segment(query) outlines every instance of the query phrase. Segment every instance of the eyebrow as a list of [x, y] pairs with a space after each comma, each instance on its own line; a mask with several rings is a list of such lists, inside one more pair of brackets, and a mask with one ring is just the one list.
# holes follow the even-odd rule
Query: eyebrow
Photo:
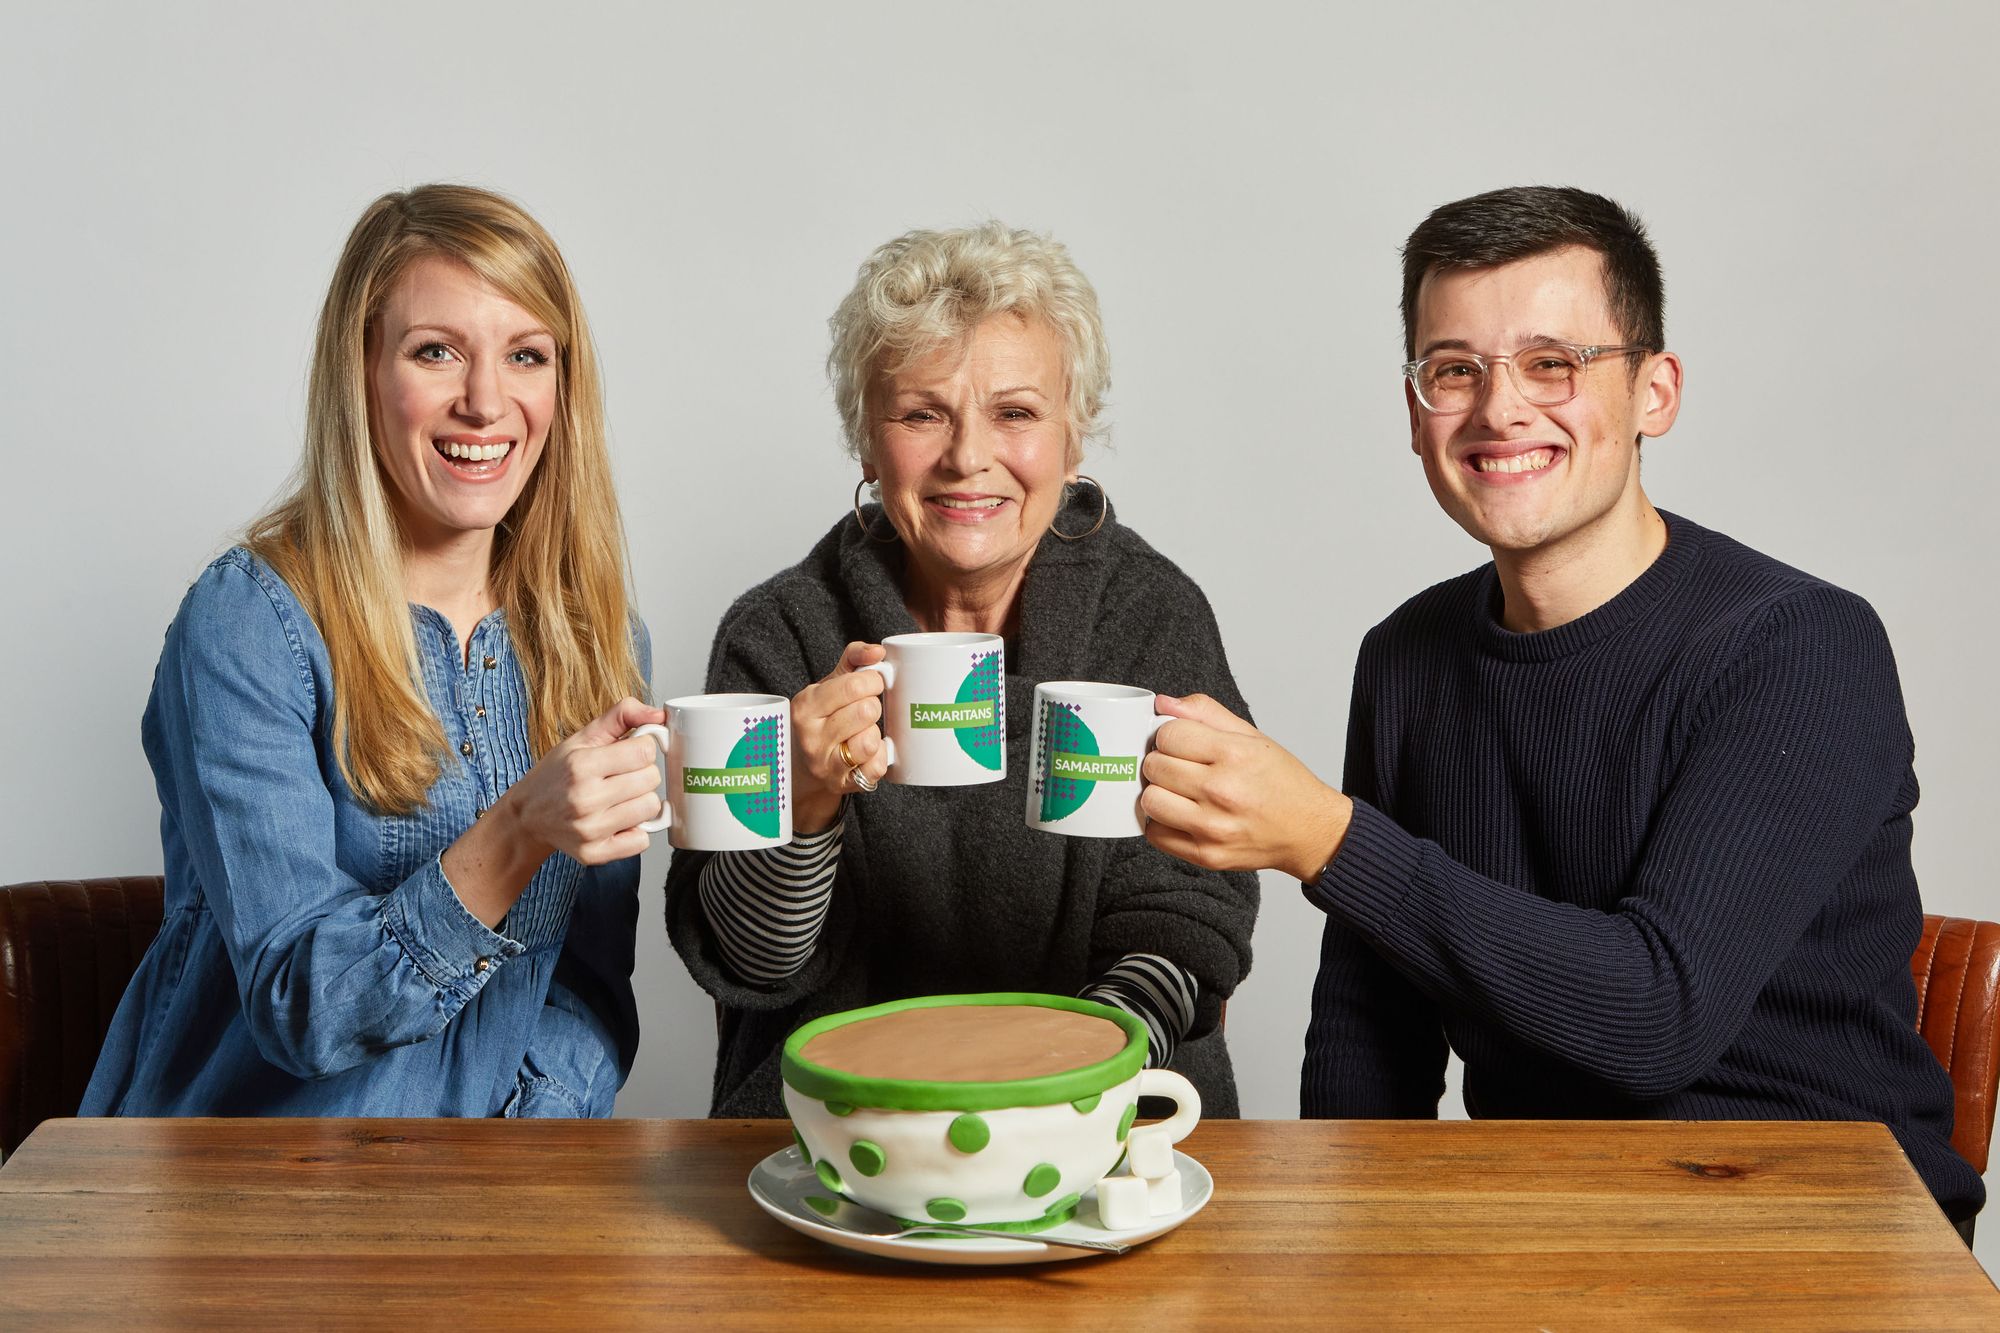
[[[1536, 332], [1531, 332], [1521, 339], [1517, 345], [1515, 351], [1540, 345], [1552, 343], [1574, 346], [1590, 346], [1566, 336]], [[1439, 351], [1474, 351], [1469, 343], [1460, 339], [1440, 339], [1426, 344], [1419, 353], [1419, 359]]]
[[[420, 324], [408, 327], [402, 336], [406, 338], [412, 334], [421, 332], [441, 334], [449, 338], [462, 342], [471, 340], [463, 330], [454, 327], [431, 324]], [[512, 335], [506, 341], [510, 343], [520, 343], [536, 336], [554, 340], [554, 333], [538, 325]]]
[[[942, 403], [946, 402], [946, 396], [933, 388], [914, 386], [894, 390], [886, 396], [888, 400], [911, 397]], [[1047, 401], [1049, 397], [1036, 386], [1024, 384], [995, 389], [988, 398], [995, 399], [1017, 394], [1028, 394]]]

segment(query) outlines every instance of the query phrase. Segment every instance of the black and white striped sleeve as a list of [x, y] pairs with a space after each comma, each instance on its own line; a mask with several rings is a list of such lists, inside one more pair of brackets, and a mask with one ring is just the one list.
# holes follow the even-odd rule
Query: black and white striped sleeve
[[1143, 1019], [1150, 1033], [1147, 1067], [1164, 1067], [1170, 1063], [1176, 1047], [1193, 1025], [1199, 988], [1197, 978], [1171, 960], [1155, 954], [1129, 953], [1082, 992], [1080, 997], [1112, 1005]]
[[821, 833], [798, 835], [789, 845], [746, 851], [726, 851], [713, 854], [701, 869], [697, 890], [704, 913], [715, 933], [723, 959], [739, 978], [756, 986], [780, 983], [803, 967], [811, 955], [827, 915], [840, 858], [843, 820]]

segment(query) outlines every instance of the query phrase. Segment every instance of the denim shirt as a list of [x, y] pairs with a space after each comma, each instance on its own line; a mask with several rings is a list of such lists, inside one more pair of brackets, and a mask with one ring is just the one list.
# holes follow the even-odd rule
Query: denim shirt
[[[496, 931], [467, 912], [442, 870], [441, 852], [530, 767], [528, 692], [500, 610], [473, 630], [469, 666], [448, 620], [431, 608], [411, 607], [425, 689], [451, 753], [424, 806], [407, 815], [381, 815], [361, 803], [341, 776], [333, 735], [333, 685], [326, 646], [300, 602], [270, 567], [238, 547], [215, 561], [189, 591], [167, 635], [141, 731], [160, 797], [166, 886], [164, 922], [119, 1005], [82, 1104], [82, 1115], [607, 1116], [638, 1046], [632, 980], [637, 912], [637, 857], [589, 870], [560, 852], [548, 858]], [[642, 670], [650, 676], [650, 645], [641, 625], [635, 635]]]

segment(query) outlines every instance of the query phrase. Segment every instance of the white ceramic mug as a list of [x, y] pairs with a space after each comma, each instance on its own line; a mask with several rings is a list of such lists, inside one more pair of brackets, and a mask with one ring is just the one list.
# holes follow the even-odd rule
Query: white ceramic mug
[[645, 832], [668, 831], [672, 847], [705, 850], [742, 850], [783, 845], [792, 841], [792, 811], [790, 797], [790, 701], [780, 695], [718, 694], [680, 697], [667, 702], [668, 725], [644, 724], [627, 735], [652, 737], [660, 748], [666, 805], [658, 819], [637, 825]]
[[1136, 686], [1063, 680], [1036, 686], [1025, 813], [1027, 826], [1049, 832], [1086, 837], [1129, 837], [1142, 835], [1146, 823], [1138, 802], [1145, 784], [1140, 770], [1158, 729], [1172, 718], [1155, 714], [1155, 694]]
[[999, 635], [937, 632], [896, 635], [883, 640], [886, 660], [862, 669], [876, 671], [885, 678], [882, 723], [888, 765], [886, 782], [918, 786], [957, 786], [997, 781], [1005, 778], [1006, 732], [1004, 641]]

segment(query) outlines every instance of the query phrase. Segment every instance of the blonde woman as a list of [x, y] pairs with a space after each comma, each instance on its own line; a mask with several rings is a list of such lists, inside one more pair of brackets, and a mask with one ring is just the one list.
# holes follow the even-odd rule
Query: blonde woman
[[[743, 595], [724, 617], [712, 648], [707, 687], [792, 697], [795, 843], [763, 852], [677, 852], [667, 882], [669, 935], [696, 979], [722, 1006], [712, 1115], [782, 1116], [777, 1062], [783, 1037], [814, 1015], [923, 993], [1023, 990], [1087, 995], [1134, 1012], [1149, 1025], [1151, 1059], [1182, 1071], [1200, 1090], [1205, 1114], [1234, 1116], [1238, 1098], [1219, 1022], [1222, 1005], [1248, 970], [1258, 887], [1255, 876], [1188, 868], [1138, 839], [1068, 839], [1026, 828], [1022, 818], [1033, 688], [1040, 680], [1081, 679], [1131, 683], [1174, 694], [1203, 693], [1242, 707], [1207, 600], [1183, 572], [1118, 519], [1103, 491], [1077, 471], [1100, 419], [1110, 371], [1096, 295], [1063, 246], [1048, 237], [998, 225], [908, 233], [875, 251], [833, 319], [829, 365], [850, 451], [860, 466], [853, 506], [799, 563]], [[960, 787], [885, 785], [880, 676], [857, 668], [881, 659], [883, 638], [917, 630], [987, 632], [1005, 636], [1007, 781]], [[861, 503], [862, 485], [873, 484], [879, 503]]]
[[631, 726], [663, 717], [645, 704], [650, 648], [629, 606], [620, 521], [611, 491], [595, 353], [570, 274], [549, 235], [514, 203], [478, 189], [431, 185], [377, 199], [349, 235], [319, 321], [299, 486], [194, 583], [168, 633], [141, 731], [162, 804], [167, 916], [116, 1014], [81, 1110], [86, 1115], [584, 1116], [608, 1114], [638, 1041], [631, 986], [640, 823], [659, 813], [650, 740], [620, 740]]

